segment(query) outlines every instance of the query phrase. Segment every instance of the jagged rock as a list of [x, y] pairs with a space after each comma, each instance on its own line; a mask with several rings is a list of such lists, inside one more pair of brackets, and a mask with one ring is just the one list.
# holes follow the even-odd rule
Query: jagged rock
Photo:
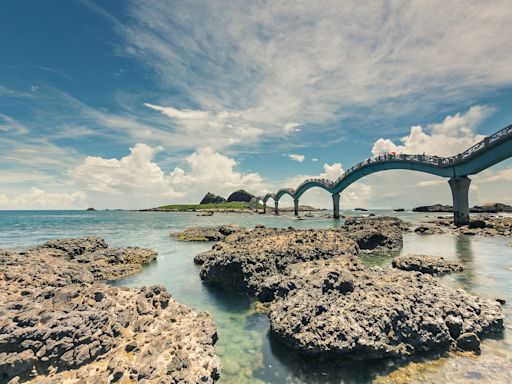
[[434, 225], [438, 228], [447, 228], [452, 232], [457, 234], [472, 235], [477, 235], [490, 237], [511, 236], [512, 234], [512, 217], [502, 217], [483, 214], [484, 215], [476, 215], [471, 217], [471, 221], [466, 225], [458, 227], [454, 226], [452, 218], [440, 217], [430, 222]]
[[250, 202], [254, 196], [244, 190], [239, 190], [230, 194], [230, 195], [227, 200], [229, 202]]
[[456, 343], [457, 348], [463, 351], [470, 351], [478, 353], [480, 353], [480, 343], [481, 343], [479, 338], [475, 333], [471, 332], [468, 332], [463, 334], [457, 338]]
[[226, 202], [226, 199], [222, 197], [209, 192], [203, 197], [203, 198], [200, 203], [201, 204], [221, 203]]
[[443, 274], [453, 272], [459, 272], [463, 270], [463, 267], [457, 263], [448, 261], [441, 257], [422, 255], [409, 255], [405, 256], [397, 257], [392, 260], [392, 266], [401, 270], [412, 271], [431, 274]]
[[[140, 269], [142, 264], [154, 259], [157, 252], [138, 248], [109, 248], [104, 239], [92, 238], [53, 240], [40, 246], [17, 252], [0, 250], [0, 382], [62, 383], [75, 382], [99, 383], [116, 381], [157, 383], [166, 382], [198, 382], [213, 383], [220, 375], [220, 361], [215, 355], [216, 327], [207, 313], [198, 313], [174, 301], [164, 288], [157, 286], [146, 288], [118, 288], [109, 286], [97, 280], [123, 277]], [[173, 363], [178, 360], [181, 365], [175, 369]]]
[[223, 240], [228, 236], [236, 232], [241, 231], [246, 231], [246, 229], [240, 226], [236, 225], [222, 225], [224, 226], [208, 227], [191, 227], [179, 232], [174, 232], [170, 234], [170, 235], [178, 240], [183, 241], [219, 241]]
[[434, 226], [430, 225], [420, 225], [414, 229], [414, 232], [419, 234], [426, 235], [437, 234], [444, 233], [444, 231], [439, 227]]
[[[306, 355], [335, 357], [344, 355], [356, 359], [408, 356], [420, 352], [440, 352], [458, 346], [460, 336], [471, 332], [481, 337], [503, 331], [504, 316], [498, 303], [471, 296], [462, 290], [457, 290], [441, 285], [432, 277], [424, 274], [378, 268], [366, 270], [339, 271], [339, 278], [328, 268], [316, 268], [317, 280], [327, 276], [327, 288], [338, 285], [344, 289], [326, 289], [326, 285], [319, 287], [315, 284], [292, 290], [286, 296], [277, 299], [270, 305], [269, 314], [272, 334], [290, 347]], [[294, 265], [299, 269], [304, 266]]]
[[[398, 250], [402, 244], [402, 229], [405, 225], [401, 220], [383, 217], [384, 218], [348, 218], [344, 226], [339, 229], [317, 230], [305, 230], [266, 228], [256, 228], [250, 231], [238, 231], [213, 246], [211, 250], [197, 255], [193, 261], [202, 265], [200, 275], [204, 281], [237, 291], [246, 292], [257, 297], [263, 301], [273, 300], [279, 290], [287, 290], [281, 284], [292, 272], [294, 263], [306, 261], [328, 259], [339, 256], [354, 256], [362, 249], [368, 251]], [[296, 284], [295, 280], [290, 284]]]
[[287, 275], [288, 269], [292, 264], [302, 261], [322, 259], [326, 259], [342, 255], [356, 255], [359, 247], [340, 230], [306, 230], [263, 228], [256, 228], [245, 233], [239, 232], [214, 245], [212, 250], [200, 254], [194, 259], [197, 264], [202, 264], [200, 275], [204, 281], [237, 291], [250, 293], [263, 301], [272, 300], [283, 277]]
[[506, 204], [498, 203], [493, 203], [495, 204], [490, 204], [482, 206], [475, 206], [470, 209], [470, 212], [475, 213], [491, 213], [508, 212], [512, 212], [512, 206]]
[[346, 218], [344, 224], [341, 228], [350, 238], [356, 241], [361, 250], [374, 251], [384, 251], [397, 250], [401, 248], [403, 244], [403, 232], [408, 230], [408, 224], [397, 218], [382, 216], [384, 217], [350, 217]]

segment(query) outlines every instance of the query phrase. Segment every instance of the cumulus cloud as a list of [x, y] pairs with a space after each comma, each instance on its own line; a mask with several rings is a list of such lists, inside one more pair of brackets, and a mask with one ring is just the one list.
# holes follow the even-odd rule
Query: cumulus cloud
[[412, 154], [419, 154], [423, 153], [441, 156], [450, 156], [461, 152], [482, 140], [484, 136], [476, 133], [475, 131], [483, 120], [493, 112], [493, 109], [487, 106], [473, 106], [466, 112], [448, 116], [440, 123], [429, 124], [424, 128], [421, 126], [415, 126], [411, 127], [409, 135], [405, 136], [400, 139], [401, 144], [397, 145], [388, 139], [381, 138], [374, 143], [371, 151], [373, 156], [377, 156], [385, 153], [394, 152]]
[[88, 202], [88, 197], [86, 193], [82, 192], [72, 192], [68, 193], [62, 192], [48, 192], [38, 188], [34, 187], [27, 192], [12, 196], [8, 196], [4, 194], [0, 194], [0, 208], [5, 209], [69, 209], [84, 208]]
[[233, 159], [223, 155], [209, 148], [200, 149], [185, 158], [187, 170], [177, 167], [171, 172], [166, 174], [160, 166], [154, 159], [156, 154], [164, 149], [160, 147], [152, 147], [140, 143], [132, 147], [128, 155], [119, 159], [107, 159], [100, 157], [86, 157], [82, 163], [68, 172], [75, 183], [90, 192], [92, 200], [97, 201], [103, 206], [131, 207], [144, 208], [166, 204], [184, 202], [188, 203], [199, 201], [204, 194], [208, 191], [220, 194], [226, 194], [238, 189], [243, 188], [255, 193], [261, 193], [266, 187], [260, 175], [256, 173], [243, 173], [236, 170], [237, 162]]
[[288, 157], [294, 161], [301, 162], [303, 162], [305, 158], [305, 156], [301, 154], [288, 154]]

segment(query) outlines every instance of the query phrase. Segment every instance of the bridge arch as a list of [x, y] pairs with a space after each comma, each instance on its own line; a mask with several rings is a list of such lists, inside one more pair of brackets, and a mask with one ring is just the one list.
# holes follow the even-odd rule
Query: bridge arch
[[411, 170], [448, 178], [452, 193], [454, 212], [454, 220], [456, 225], [466, 224], [469, 220], [469, 211], [468, 194], [470, 182], [469, 175], [475, 174], [512, 156], [512, 124], [486, 138], [463, 152], [451, 157], [443, 157], [426, 155], [388, 154], [370, 158], [357, 164], [346, 171], [335, 181], [324, 179], [311, 179], [303, 181], [296, 189], [286, 188], [280, 189], [273, 197], [275, 202], [277, 214], [279, 199], [286, 194], [290, 195], [294, 200], [295, 210], [295, 215], [298, 215], [298, 202], [300, 197], [309, 189], [316, 187], [324, 189], [332, 194], [333, 202], [334, 218], [339, 217], [339, 201], [340, 193], [353, 183], [365, 176], [387, 170]]

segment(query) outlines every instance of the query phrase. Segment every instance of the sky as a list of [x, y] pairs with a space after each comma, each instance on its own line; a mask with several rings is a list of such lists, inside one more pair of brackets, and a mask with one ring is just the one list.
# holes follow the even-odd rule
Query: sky
[[[7, 0], [0, 2], [0, 209], [23, 209], [146, 208], [169, 204], [198, 202], [207, 191], [225, 196], [240, 187], [258, 195], [284, 187], [294, 187], [307, 177], [337, 178], [344, 170], [369, 157], [394, 150], [403, 153], [425, 153], [446, 156], [457, 154], [490, 134], [512, 123], [512, 8], [509, 0], [471, 1], [271, 1], [57, 0], [51, 1]], [[386, 171], [363, 178], [342, 192], [341, 207], [395, 208], [437, 203], [452, 203], [447, 179], [408, 171]], [[497, 202], [511, 203], [512, 159], [471, 177], [470, 205]], [[311, 189], [301, 199], [302, 204], [330, 207], [330, 195], [321, 189]], [[283, 197], [283, 205], [292, 204], [291, 198]]]

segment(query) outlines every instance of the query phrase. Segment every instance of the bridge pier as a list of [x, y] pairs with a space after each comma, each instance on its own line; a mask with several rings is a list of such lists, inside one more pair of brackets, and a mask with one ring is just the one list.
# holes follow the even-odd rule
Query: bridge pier
[[274, 211], [275, 215], [278, 215], [279, 214], [278, 207], [278, 201], [275, 201], [275, 207]]
[[465, 225], [469, 223], [469, 201], [468, 196], [469, 188], [471, 181], [466, 175], [461, 177], [454, 177], [449, 180], [449, 184], [451, 189], [453, 201], [454, 223], [456, 226], [460, 226]]
[[294, 198], [294, 215], [297, 216], [299, 215], [299, 200], [298, 198]]
[[339, 219], [340, 217], [339, 208], [340, 194], [338, 193], [334, 193], [332, 194], [333, 204], [333, 218], [335, 219]]

